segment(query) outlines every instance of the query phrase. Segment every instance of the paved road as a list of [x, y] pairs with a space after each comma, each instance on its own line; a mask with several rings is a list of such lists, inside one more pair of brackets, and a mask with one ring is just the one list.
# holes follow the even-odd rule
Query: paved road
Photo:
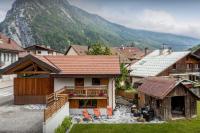
[[8, 87], [4, 88], [1, 88], [0, 91], [0, 97], [5, 97], [14, 95], [13, 94], [13, 87]]
[[14, 105], [13, 102], [14, 97], [13, 96], [13, 89], [12, 87], [8, 87], [6, 88], [0, 89], [0, 133], [42, 133], [43, 114], [43, 111], [41, 110], [34, 110], [28, 109], [27, 110], [26, 105]]

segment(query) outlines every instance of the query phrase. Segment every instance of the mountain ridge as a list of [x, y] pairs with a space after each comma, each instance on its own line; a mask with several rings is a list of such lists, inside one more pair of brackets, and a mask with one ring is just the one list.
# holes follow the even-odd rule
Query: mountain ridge
[[131, 29], [127, 27], [111, 22], [97, 15], [89, 13], [79, 8], [72, 5], [66, 0], [33, 0], [16, 0], [13, 4], [12, 9], [8, 11], [5, 19], [0, 25], [0, 31], [7, 35], [11, 37], [20, 44], [24, 47], [29, 46], [35, 44], [44, 44], [49, 45], [53, 48], [58, 50], [62, 50], [71, 43], [88, 45], [95, 42], [95, 41], [99, 41], [112, 46], [119, 46], [125, 43], [130, 43], [134, 42], [136, 46], [142, 48], [146, 47], [153, 48], [159, 48], [164, 43], [169, 45], [169, 47], [173, 47], [173, 49], [178, 50], [188, 49], [190, 44], [192, 47], [200, 42], [200, 40], [195, 38], [184, 36], [176, 35], [169, 33], [162, 33], [150, 31], [135, 29]]

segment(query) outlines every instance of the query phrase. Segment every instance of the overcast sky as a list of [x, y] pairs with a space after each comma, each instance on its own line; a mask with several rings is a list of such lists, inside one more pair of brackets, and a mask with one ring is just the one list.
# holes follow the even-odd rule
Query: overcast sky
[[[69, 0], [71, 4], [75, 5], [91, 13], [97, 14], [112, 22], [113, 22], [132, 28], [149, 30], [153, 31], [173, 33], [178, 34], [190, 36], [200, 38], [200, 0]], [[11, 5], [14, 0], [0, 0], [0, 22], [5, 18], [6, 13], [11, 7]]]

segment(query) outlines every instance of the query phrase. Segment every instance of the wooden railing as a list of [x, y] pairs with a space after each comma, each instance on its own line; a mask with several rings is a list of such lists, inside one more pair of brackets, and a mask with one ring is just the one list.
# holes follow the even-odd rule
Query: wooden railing
[[87, 86], [81, 87], [83, 86], [79, 87], [69, 86], [65, 86], [62, 90], [64, 91], [62, 92], [69, 95], [69, 97], [107, 97], [108, 95], [108, 86]]
[[47, 103], [47, 107], [48, 108], [44, 109], [44, 122], [49, 118], [61, 108], [61, 107], [65, 105], [65, 104], [68, 100], [68, 95], [66, 94], [52, 93], [54, 94], [49, 95], [46, 97]]

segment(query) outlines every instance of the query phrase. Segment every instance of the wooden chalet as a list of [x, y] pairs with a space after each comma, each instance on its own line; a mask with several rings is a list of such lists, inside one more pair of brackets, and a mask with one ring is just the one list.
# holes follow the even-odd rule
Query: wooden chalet
[[197, 114], [197, 100], [199, 100], [199, 97], [197, 96], [190, 90], [179, 81], [179, 82], [175, 79], [171, 78], [155, 77], [149, 77], [144, 79], [142, 85], [138, 88], [139, 94], [139, 107], [141, 108], [146, 106], [150, 106], [154, 111], [155, 115], [159, 118], [163, 120], [171, 120], [179, 118], [191, 118], [196, 116]]
[[70, 109], [76, 109], [71, 112], [79, 112], [81, 108], [105, 108], [108, 106], [115, 108], [115, 77], [120, 74], [119, 59], [117, 56], [44, 56], [28, 55], [17, 62], [7, 67], [3, 70], [3, 74], [17, 74], [17, 78], [14, 79], [14, 104], [46, 104], [46, 96], [51, 94], [55, 92], [66, 94], [69, 96]]
[[165, 49], [161, 50], [156, 50], [149, 54], [139, 61], [132, 65], [131, 65], [130, 69], [131, 69], [130, 75], [132, 78], [132, 82], [134, 83], [143, 78], [151, 76], [167, 76], [176, 78], [181, 79], [186, 79], [194, 81], [196, 81], [200, 80], [200, 57], [196, 56], [189, 51], [174, 52], [170, 49]]

